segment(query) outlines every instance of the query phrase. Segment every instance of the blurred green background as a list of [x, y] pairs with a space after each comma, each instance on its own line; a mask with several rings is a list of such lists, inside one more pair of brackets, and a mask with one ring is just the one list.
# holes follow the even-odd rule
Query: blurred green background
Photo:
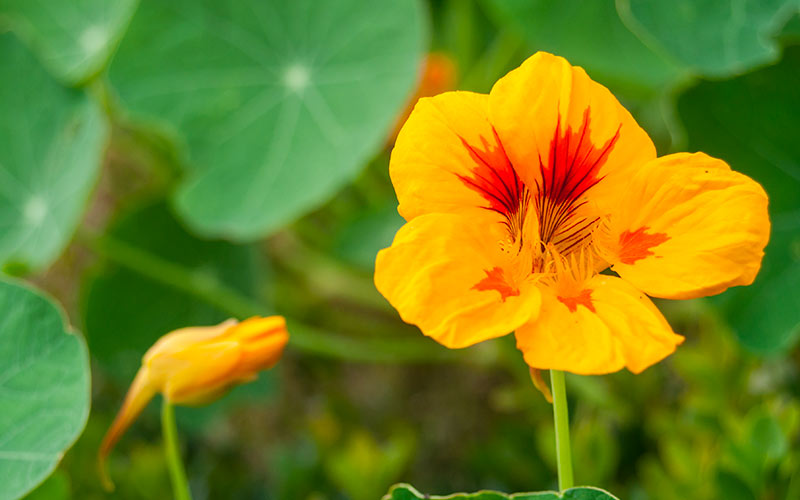
[[[91, 410], [85, 430], [47, 481], [27, 497], [33, 499], [170, 498], [155, 403], [134, 425], [110, 457], [116, 492], [104, 494], [96, 470], [96, 452], [146, 349], [161, 335], [179, 326], [212, 324], [226, 318], [275, 313], [287, 316], [292, 339], [278, 367], [208, 407], [179, 411], [179, 427], [195, 499], [378, 500], [394, 482], [406, 481], [431, 494], [488, 488], [511, 492], [556, 488], [551, 407], [532, 386], [525, 366], [510, 337], [451, 352], [404, 324], [372, 286], [373, 260], [402, 223], [387, 172], [395, 129], [417, 97], [457, 88], [488, 93], [492, 83], [538, 49], [565, 56], [615, 93], [653, 138], [660, 153], [704, 150], [761, 182], [769, 193], [773, 233], [757, 283], [707, 300], [659, 303], [674, 329], [688, 338], [675, 355], [638, 376], [567, 377], [576, 483], [601, 486], [623, 499], [800, 499], [800, 407], [798, 377], [800, 315], [800, 0], [691, 1], [601, 0], [323, 0], [139, 0], [0, 0], [0, 263], [6, 282], [22, 278], [55, 298], [87, 342], [91, 365]], [[76, 394], [63, 448], [78, 433], [89, 404]], [[14, 424], [0, 419], [0, 472], [5, 455]], [[0, 365], [12, 366], [17, 352], [0, 342]], [[7, 318], [21, 303], [2, 299], [0, 309]], [[13, 396], [0, 390], [0, 413], [14, 404]], [[31, 473], [25, 492], [41, 479]]]

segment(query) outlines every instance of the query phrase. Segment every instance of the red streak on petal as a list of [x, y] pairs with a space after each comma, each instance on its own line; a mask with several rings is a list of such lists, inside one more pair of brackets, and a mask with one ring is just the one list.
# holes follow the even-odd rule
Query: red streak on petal
[[670, 239], [665, 233], [647, 233], [648, 226], [644, 226], [632, 232], [626, 231], [622, 232], [619, 239], [619, 254], [620, 262], [629, 265], [654, 254], [651, 249], [661, 244]]
[[521, 291], [509, 285], [505, 278], [503, 269], [499, 267], [495, 267], [490, 270], [485, 270], [486, 277], [471, 288], [480, 291], [494, 290], [500, 293], [502, 301], [505, 302], [508, 297], [513, 296], [519, 296]]
[[464, 175], [456, 174], [463, 184], [483, 197], [489, 205], [482, 208], [496, 212], [504, 216], [510, 233], [514, 236], [521, 229], [530, 196], [527, 188], [514, 169], [503, 148], [497, 133], [493, 131], [493, 142], [497, 144], [496, 149], [491, 149], [488, 141], [484, 139], [481, 149], [462, 139], [462, 144], [468, 152], [474, 164], [470, 170], [470, 175]]
[[559, 117], [546, 160], [539, 158], [541, 177], [541, 182], [537, 181], [536, 209], [539, 215], [541, 236], [542, 241], [549, 242], [559, 235], [578, 210], [586, 202], [580, 201], [584, 194], [603, 179], [599, 173], [613, 150], [620, 135], [620, 128], [602, 144], [595, 144], [591, 138], [591, 108], [587, 107], [584, 111], [581, 124], [574, 130], [571, 124], [564, 130]]
[[578, 305], [582, 305], [592, 312], [597, 313], [591, 300], [591, 295], [592, 291], [589, 289], [584, 289], [576, 296], [566, 297], [558, 296], [557, 299], [565, 305], [566, 305], [570, 312], [576, 312]]

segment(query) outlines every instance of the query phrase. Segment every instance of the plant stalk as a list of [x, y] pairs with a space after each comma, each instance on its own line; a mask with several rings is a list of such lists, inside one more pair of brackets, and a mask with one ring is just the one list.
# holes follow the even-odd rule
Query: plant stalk
[[564, 372], [557, 370], [550, 370], [555, 428], [555, 435], [557, 458], [558, 478], [559, 490], [564, 491], [574, 485], [569, 432], [568, 407], [567, 403]]
[[161, 417], [165, 451], [168, 469], [173, 489], [175, 500], [191, 500], [191, 495], [183, 463], [181, 460], [173, 407], [165, 398], [162, 403], [162, 408]]

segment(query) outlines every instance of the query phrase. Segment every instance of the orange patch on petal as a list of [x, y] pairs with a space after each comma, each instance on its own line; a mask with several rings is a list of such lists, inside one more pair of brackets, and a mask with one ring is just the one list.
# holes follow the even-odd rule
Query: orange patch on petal
[[566, 305], [570, 312], [576, 312], [578, 305], [582, 305], [595, 314], [596, 311], [592, 302], [591, 297], [592, 291], [589, 289], [584, 289], [576, 296], [565, 297], [559, 296], [556, 298], [565, 305]]
[[670, 239], [665, 233], [655, 233], [651, 234], [646, 232], [649, 227], [645, 226], [633, 232], [625, 231], [620, 234], [619, 243], [619, 259], [621, 263], [629, 265], [654, 254], [651, 249], [661, 244]]
[[494, 290], [500, 293], [502, 301], [504, 301], [511, 296], [519, 296], [521, 291], [509, 285], [505, 278], [503, 269], [499, 267], [495, 267], [490, 270], [485, 270], [486, 276], [483, 280], [475, 284], [472, 288], [476, 290], [483, 291]]

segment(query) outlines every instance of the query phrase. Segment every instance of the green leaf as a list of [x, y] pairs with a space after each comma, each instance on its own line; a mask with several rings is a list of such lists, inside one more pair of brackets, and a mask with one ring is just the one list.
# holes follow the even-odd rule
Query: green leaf
[[545, 0], [485, 0], [499, 20], [522, 35], [532, 51], [542, 50], [566, 57], [572, 64], [584, 67], [591, 77], [609, 86], [615, 91], [638, 96], [654, 94], [680, 77], [680, 71], [665, 58], [651, 50], [622, 24], [612, 1], [563, 0], [556, 2]]
[[90, 374], [87, 351], [82, 338], [70, 330], [63, 313], [54, 303], [37, 291], [19, 283], [0, 280], [0, 364], [3, 368], [0, 374], [0, 483], [0, 500], [19, 498], [34, 488], [52, 473], [67, 448], [75, 441], [85, 425], [90, 406]]
[[399, 228], [403, 225], [404, 221], [397, 211], [397, 202], [390, 202], [383, 206], [360, 212], [345, 222], [343, 226], [336, 234], [333, 244], [332, 253], [345, 262], [358, 268], [372, 272], [378, 251], [391, 245], [394, 236]]
[[668, 54], [680, 64], [699, 74], [716, 77], [737, 74], [757, 66], [778, 60], [780, 50], [774, 39], [791, 15], [796, 12], [798, 5], [796, 0], [743, 0], [732, 3], [713, 0], [675, 0], [668, 2], [655, 2], [647, 0], [616, 0], [621, 17], [632, 30], [653, 47]]
[[12, 28], [27, 42], [43, 63], [56, 77], [68, 84], [79, 84], [96, 75], [104, 67], [117, 45], [135, 10], [138, 0], [67, 0], [5, 0], [0, 8], [0, 17], [7, 17]]
[[760, 274], [752, 286], [731, 289], [717, 300], [723, 307], [733, 328], [742, 344], [751, 351], [762, 354], [772, 354], [788, 350], [800, 337], [800, 196], [800, 143], [797, 139], [797, 117], [800, 113], [800, 95], [797, 91], [797, 83], [800, 79], [800, 48], [794, 47], [787, 50], [780, 64], [732, 80], [716, 82], [702, 82], [679, 98], [678, 109], [688, 131], [690, 151], [700, 150], [728, 161], [732, 168], [752, 177], [763, 185], [769, 195], [772, 233]]
[[34, 490], [24, 497], [25, 500], [68, 500], [71, 498], [70, 489], [70, 484], [68, 476], [61, 470], [56, 470], [47, 480], [42, 483]]
[[419, 492], [408, 484], [399, 484], [392, 487], [388, 494], [384, 496], [383, 500], [488, 500], [591, 500], [616, 500], [616, 497], [601, 489], [592, 487], [579, 487], [567, 489], [561, 493], [555, 492], [522, 493], [508, 494], [491, 491], [482, 491], [475, 493], [457, 493], [445, 496], [427, 495]]
[[134, 120], [149, 120], [185, 142], [189, 176], [174, 198], [180, 214], [199, 233], [249, 241], [271, 232], [324, 202], [355, 175], [384, 143], [415, 82], [423, 44], [423, 14], [418, 0], [334, 1], [237, 1], [187, 0], [167, 2], [144, 0], [110, 68], [111, 82]]
[[[111, 261], [103, 264], [83, 284], [83, 314], [87, 337], [92, 355], [109, 376], [119, 383], [127, 385], [140, 367], [143, 354], [164, 334], [181, 327], [213, 325], [231, 317], [231, 313], [214, 306], [185, 290], [185, 286], [200, 288], [210, 283], [220, 283], [250, 297], [256, 295], [264, 274], [256, 247], [238, 246], [226, 242], [200, 240], [192, 236], [175, 219], [164, 201], [148, 203], [129, 212], [116, 221], [98, 244], [108, 246], [107, 250], [119, 258], [127, 259], [139, 267], [132, 269]], [[196, 408], [177, 408], [176, 413], [182, 427], [196, 431], [225, 409], [245, 401], [262, 400], [276, 389], [273, 376], [269, 372], [260, 374], [257, 381], [236, 388], [215, 404]], [[176, 281], [177, 287], [168, 286], [152, 276], [154, 272], [160, 278]], [[172, 275], [175, 267], [181, 269], [181, 274]]]
[[[164, 202], [148, 203], [128, 213], [112, 224], [107, 236], [100, 236], [111, 242], [110, 252], [118, 257], [132, 258], [125, 253], [133, 253], [133, 257], [145, 259], [136, 271], [107, 261], [85, 283], [83, 302], [86, 333], [92, 354], [109, 373], [123, 381], [131, 381], [140, 364], [142, 355], [161, 336], [175, 329], [188, 326], [216, 324], [230, 317], [230, 313], [214, 307], [177, 287], [169, 287], [143, 273], [158, 273], [160, 277], [180, 281], [183, 276], [170, 276], [171, 268], [152, 267], [146, 256], [152, 256], [183, 269], [198, 283], [218, 281], [249, 296], [254, 295], [261, 275], [256, 250], [253, 246], [238, 246], [220, 241], [204, 241], [193, 237], [175, 220]], [[177, 283], [182, 286], [195, 286], [190, 283]]]
[[7, 271], [22, 272], [45, 267], [58, 257], [79, 222], [98, 174], [107, 133], [107, 127], [99, 108], [82, 92], [61, 87], [44, 70], [22, 44], [10, 34], [0, 34], [0, 110], [0, 227], [0, 265]]

